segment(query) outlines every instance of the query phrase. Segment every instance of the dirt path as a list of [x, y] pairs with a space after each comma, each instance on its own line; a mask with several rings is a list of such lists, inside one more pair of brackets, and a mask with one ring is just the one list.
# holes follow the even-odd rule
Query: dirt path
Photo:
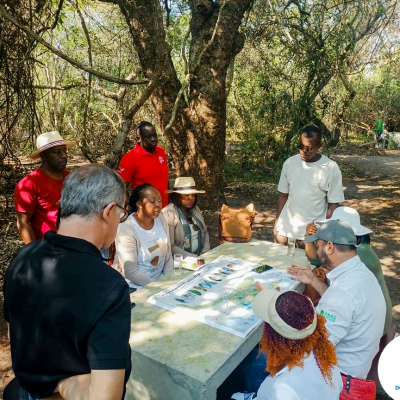
[[371, 243], [380, 259], [393, 305], [393, 317], [398, 326], [397, 331], [400, 332], [400, 205], [400, 150], [387, 150], [383, 156], [360, 156], [338, 155], [332, 157], [338, 162], [357, 166], [358, 172], [357, 176], [350, 180], [345, 180], [345, 186], [346, 204], [356, 208], [362, 217], [362, 223], [375, 232], [371, 237]]
[[[400, 333], [400, 213], [400, 151], [392, 151], [386, 150], [375, 156], [354, 155], [355, 151], [344, 153], [342, 148], [341, 154], [331, 155], [340, 165], [343, 175], [343, 181], [345, 189], [346, 204], [355, 208], [359, 211], [364, 225], [372, 229], [374, 233], [371, 238], [372, 244], [381, 261], [385, 277], [393, 304], [394, 320], [397, 324]], [[276, 184], [268, 183], [250, 184], [236, 183], [227, 186], [226, 191], [227, 204], [234, 207], [239, 207], [254, 202], [259, 213], [256, 218], [254, 226], [254, 237], [266, 240], [273, 240], [272, 230], [275, 217], [276, 197], [277, 197]], [[8, 222], [15, 221], [15, 215], [10, 207], [2, 211], [1, 219], [3, 224], [0, 234], [2, 241], [2, 255], [0, 259], [0, 280], [12, 254], [19, 246], [19, 237], [14, 224]], [[4, 386], [12, 376], [9, 347], [5, 326], [2, 316], [2, 296], [0, 296], [0, 399]], [[210, 232], [212, 248], [218, 245], [217, 232], [218, 208], [211, 210], [204, 210], [206, 222]], [[10, 182], [10, 187], [14, 188], [15, 182]], [[1, 203], [5, 208], [5, 201], [1, 198]]]

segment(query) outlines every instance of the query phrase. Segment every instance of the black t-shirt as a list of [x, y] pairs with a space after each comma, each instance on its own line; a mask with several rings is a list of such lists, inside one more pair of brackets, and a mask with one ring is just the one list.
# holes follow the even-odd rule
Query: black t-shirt
[[4, 285], [4, 317], [10, 325], [10, 334], [12, 361], [13, 368], [21, 386], [33, 396], [41, 398], [50, 396], [56, 387], [59, 380], [71, 376], [88, 373], [92, 370], [119, 369], [126, 369], [129, 375], [131, 365], [129, 343], [131, 313], [128, 286], [126, 282], [118, 272], [103, 262], [99, 250], [92, 244], [84, 240], [60, 235], [49, 231], [43, 238], [24, 247], [12, 261], [6, 273]]

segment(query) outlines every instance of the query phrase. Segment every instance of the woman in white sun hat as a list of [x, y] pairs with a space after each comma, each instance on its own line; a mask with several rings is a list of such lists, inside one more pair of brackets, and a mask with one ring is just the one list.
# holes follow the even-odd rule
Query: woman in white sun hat
[[195, 180], [191, 177], [180, 177], [175, 180], [174, 188], [165, 192], [170, 194], [169, 198], [170, 202], [162, 211], [168, 223], [170, 236], [172, 247], [172, 254], [181, 254], [185, 256], [197, 257], [199, 255], [210, 250], [209, 235], [201, 212], [197, 204], [197, 195], [205, 193], [205, 191], [196, 189]]
[[[370, 244], [370, 234], [374, 232], [362, 225], [361, 225], [359, 213], [353, 208], [344, 206], [335, 209], [331, 218], [333, 220], [340, 220], [348, 223], [352, 228], [357, 238], [357, 254], [366, 266], [375, 276], [382, 290], [386, 304], [386, 316], [384, 328], [384, 334], [387, 332], [391, 325], [392, 321], [392, 304], [384, 278], [380, 261]], [[305, 248], [307, 257], [312, 264], [319, 267], [321, 263], [317, 255], [314, 243], [308, 243]], [[306, 229], [306, 235], [314, 235], [318, 228], [313, 222], [311, 222]], [[328, 221], [326, 220], [322, 221], [317, 221], [317, 224]]]
[[[264, 288], [255, 297], [253, 301], [253, 311], [264, 323], [264, 329], [260, 344], [260, 354], [267, 354], [265, 369], [271, 374], [263, 382], [257, 392], [257, 396], [249, 394], [237, 393], [233, 395], [231, 399], [284, 400], [288, 399], [305, 400], [338, 400], [343, 386], [341, 377], [333, 344], [329, 340], [329, 333], [325, 325], [325, 318], [317, 314], [311, 301], [305, 296], [295, 291], [280, 292]], [[262, 285], [257, 284], [257, 288], [261, 289]]]

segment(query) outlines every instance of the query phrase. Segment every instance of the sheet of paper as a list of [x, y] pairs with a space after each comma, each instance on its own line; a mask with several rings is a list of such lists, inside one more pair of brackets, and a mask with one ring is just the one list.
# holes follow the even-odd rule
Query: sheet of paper
[[148, 302], [177, 313], [181, 313], [190, 318], [195, 319], [209, 325], [244, 338], [257, 326], [261, 323], [260, 319], [254, 315], [252, 308], [252, 301], [257, 293], [254, 282], [258, 281], [271, 289], [278, 289], [283, 292], [292, 288], [298, 283], [290, 279], [290, 275], [278, 269], [270, 268], [260, 273], [253, 271], [261, 265], [225, 256], [221, 256], [200, 270], [185, 278], [171, 287], [150, 297]]

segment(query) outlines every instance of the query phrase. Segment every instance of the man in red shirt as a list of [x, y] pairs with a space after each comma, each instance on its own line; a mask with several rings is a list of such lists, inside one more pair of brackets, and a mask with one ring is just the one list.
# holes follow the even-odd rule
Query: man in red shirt
[[167, 157], [163, 148], [157, 145], [158, 142], [157, 133], [154, 126], [150, 122], [142, 121], [137, 128], [137, 142], [136, 147], [123, 156], [118, 171], [118, 173], [125, 182], [131, 184], [132, 189], [144, 183], [149, 183], [158, 189], [162, 198], [162, 206], [165, 207], [168, 203], [168, 196], [165, 192], [168, 188], [168, 176], [169, 172], [167, 162]]
[[42, 162], [41, 166], [18, 182], [14, 192], [15, 208], [17, 212], [17, 226], [25, 245], [42, 237], [47, 230], [56, 231], [56, 224], [62, 185], [65, 178], [69, 172], [65, 170], [67, 163], [67, 149], [75, 144], [74, 140], [66, 143], [57, 131], [52, 131], [38, 136], [37, 141], [37, 150], [29, 156], [32, 159], [42, 158]]

